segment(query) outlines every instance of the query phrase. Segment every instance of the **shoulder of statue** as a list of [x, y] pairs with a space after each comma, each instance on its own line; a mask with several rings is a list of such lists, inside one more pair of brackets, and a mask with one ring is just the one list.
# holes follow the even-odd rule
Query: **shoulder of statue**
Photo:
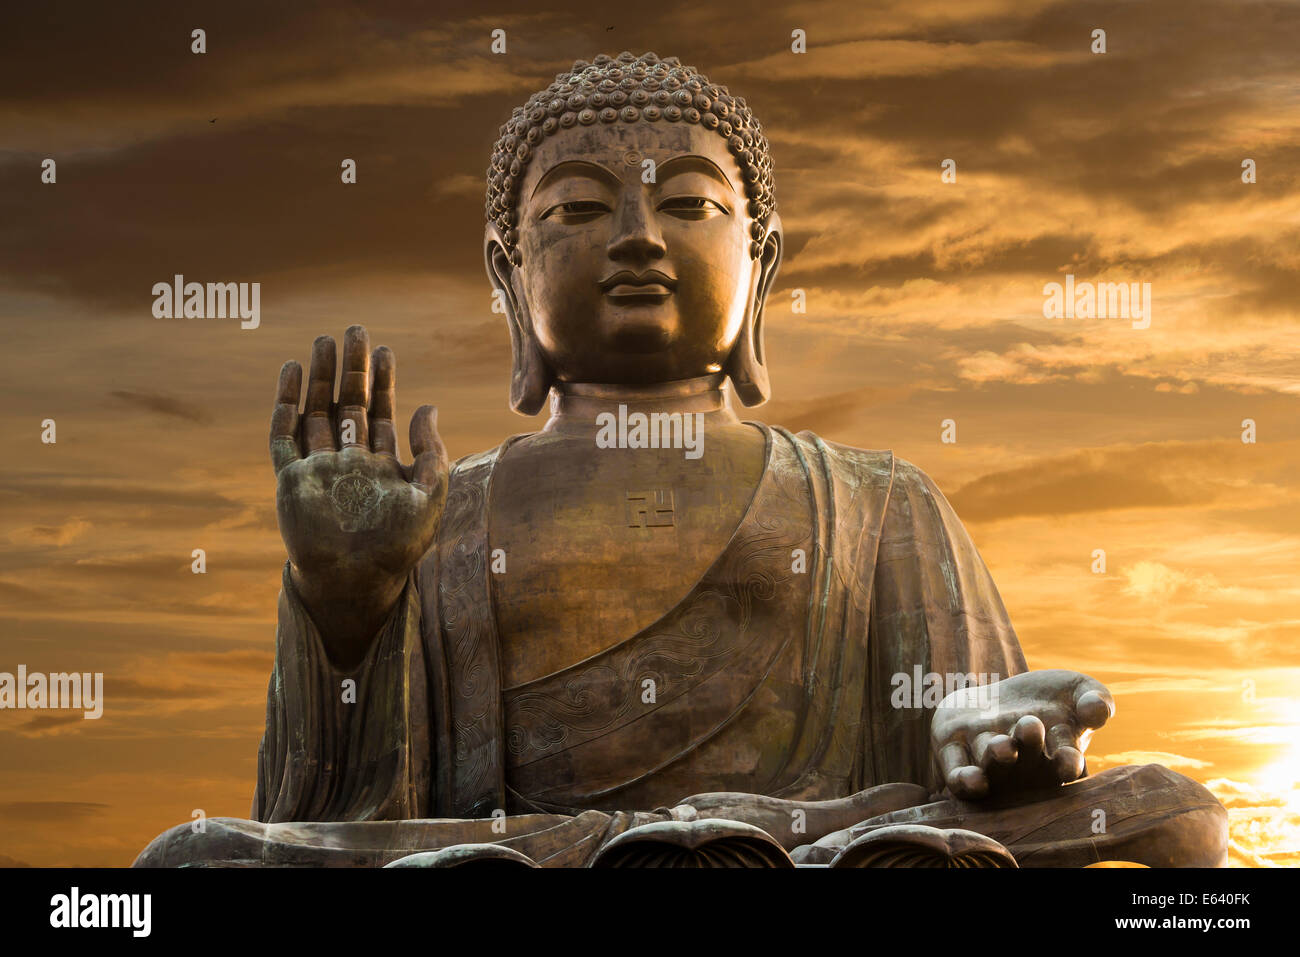
[[[807, 450], [824, 451], [832, 460], [855, 469], [867, 469], [873, 472], [886, 474], [897, 469], [898, 464], [904, 462], [888, 449], [864, 449], [824, 439], [812, 431], [805, 430], [791, 436]], [[785, 429], [779, 430], [790, 435]]]
[[921, 494], [930, 497], [936, 497], [946, 505], [946, 501], [936, 483], [921, 467], [896, 455], [890, 449], [864, 449], [824, 439], [808, 429], [794, 434], [778, 426], [775, 431], [782, 433], [799, 445], [808, 460], [820, 454], [827, 460], [828, 467], [851, 473], [870, 473], [879, 480], [887, 477], [893, 493], [905, 492], [909, 495]]
[[491, 449], [462, 456], [451, 463], [449, 470], [453, 478], [473, 471], [485, 467], [489, 469], [497, 464], [506, 449], [517, 441], [527, 438], [537, 433], [520, 433], [509, 437], [499, 445]]
[[921, 468], [908, 460], [894, 456], [895, 484], [901, 483], [930, 488], [936, 487], [932, 478]]
[[860, 475], [869, 474], [878, 483], [887, 484], [889, 501], [924, 499], [934, 502], [941, 512], [951, 512], [951, 506], [936, 483], [922, 468], [887, 449], [881, 450], [863, 449], [823, 439], [810, 431], [804, 431], [792, 436], [808, 450], [824, 449], [830, 467], [839, 469], [842, 473]]
[[894, 458], [894, 474], [891, 492], [891, 501], [900, 503], [906, 501], [910, 503], [909, 513], [915, 522], [941, 522], [952, 534], [964, 528], [952, 505], [932, 477], [917, 465], [901, 458]]
[[896, 457], [894, 461], [894, 475], [893, 490], [895, 495], [905, 492], [910, 498], [922, 497], [933, 501], [943, 513], [951, 512], [952, 508], [938, 485], [930, 475], [921, 468], [908, 460]]

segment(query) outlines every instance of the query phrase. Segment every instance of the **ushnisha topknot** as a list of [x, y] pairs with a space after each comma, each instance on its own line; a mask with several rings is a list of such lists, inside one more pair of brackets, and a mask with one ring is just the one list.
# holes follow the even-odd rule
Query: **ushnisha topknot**
[[501, 128], [487, 173], [486, 217], [499, 228], [512, 264], [519, 266], [522, 261], [517, 247], [519, 191], [528, 162], [542, 138], [573, 126], [623, 122], [650, 121], [698, 123], [724, 137], [741, 170], [749, 215], [753, 218], [750, 253], [755, 260], [760, 257], [767, 221], [775, 208], [772, 167], [766, 138], [745, 102], [674, 57], [660, 58], [652, 52], [638, 56], [626, 51], [616, 57], [600, 54], [591, 61], [577, 60], [569, 72], [558, 74], [551, 85], [533, 95]]

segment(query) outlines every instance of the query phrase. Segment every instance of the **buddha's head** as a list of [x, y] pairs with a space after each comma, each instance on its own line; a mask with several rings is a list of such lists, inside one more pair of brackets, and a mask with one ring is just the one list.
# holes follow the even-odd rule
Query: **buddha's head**
[[514, 353], [510, 405], [526, 415], [539, 411], [554, 383], [573, 382], [641, 386], [725, 373], [746, 406], [762, 403], [770, 392], [762, 347], [762, 312], [781, 260], [782, 244], [766, 138], [744, 102], [672, 58], [625, 54], [579, 62], [517, 110], [501, 130], [489, 171], [485, 256], [489, 278], [504, 300]]

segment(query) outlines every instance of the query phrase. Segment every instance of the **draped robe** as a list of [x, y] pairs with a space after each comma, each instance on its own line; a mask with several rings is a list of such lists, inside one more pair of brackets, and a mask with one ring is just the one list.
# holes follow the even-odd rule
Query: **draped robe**
[[1023, 656], [992, 579], [948, 502], [925, 473], [887, 451], [865, 451], [754, 423], [766, 436], [765, 467], [752, 499], [727, 545], [673, 609], [644, 629], [582, 662], [516, 687], [504, 689], [493, 603], [490, 522], [494, 467], [513, 441], [455, 462], [437, 540], [415, 570], [364, 661], [348, 673], [334, 668], [285, 568], [277, 640], [252, 816], [259, 822], [384, 821], [433, 818], [484, 819], [501, 810], [552, 825], [589, 811], [647, 812], [703, 791], [738, 791], [801, 800], [827, 800], [893, 781], [941, 789], [928, 746], [930, 709], [892, 706], [895, 675], [978, 675], [988, 682], [1027, 670]]

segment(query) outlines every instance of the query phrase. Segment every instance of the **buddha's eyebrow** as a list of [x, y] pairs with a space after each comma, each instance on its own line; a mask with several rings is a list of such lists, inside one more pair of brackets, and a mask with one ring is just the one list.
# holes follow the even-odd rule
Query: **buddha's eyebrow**
[[560, 163], [548, 170], [538, 181], [530, 195], [530, 199], [541, 189], [557, 180], [572, 177], [582, 177], [599, 180], [615, 189], [621, 187], [621, 181], [618, 176], [603, 166], [589, 161], [577, 160], [569, 160]]
[[700, 172], [715, 179], [735, 193], [736, 188], [724, 171], [708, 158], [697, 154], [688, 154], [674, 157], [661, 164], [658, 170], [657, 177], [660, 181], [665, 181], [671, 176], [688, 172]]

